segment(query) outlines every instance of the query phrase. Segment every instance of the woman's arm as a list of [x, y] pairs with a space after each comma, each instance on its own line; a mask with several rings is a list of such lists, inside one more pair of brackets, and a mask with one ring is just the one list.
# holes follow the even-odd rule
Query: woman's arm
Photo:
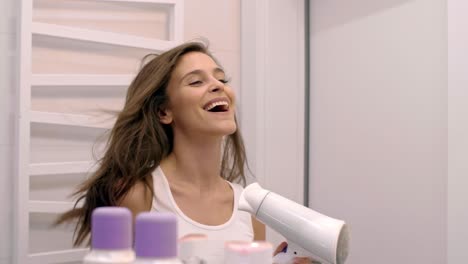
[[254, 239], [255, 241], [259, 241], [266, 240], [266, 229], [264, 224], [260, 222], [254, 217], [252, 217], [252, 223], [254, 234]]

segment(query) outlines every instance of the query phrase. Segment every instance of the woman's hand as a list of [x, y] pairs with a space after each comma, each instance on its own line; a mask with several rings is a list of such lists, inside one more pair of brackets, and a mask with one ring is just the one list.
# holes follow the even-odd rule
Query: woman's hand
[[[307, 257], [296, 257], [293, 259], [293, 263], [296, 264], [306, 264], [321, 263], [319, 262], [313, 261], [311, 258]], [[288, 242], [281, 242], [276, 249], [273, 254], [275, 256], [280, 253], [284, 251], [288, 244], [286, 243]]]
[[273, 254], [275, 256], [279, 253], [283, 251], [287, 246], [288, 245], [287, 242], [284, 241], [280, 243], [276, 249]]

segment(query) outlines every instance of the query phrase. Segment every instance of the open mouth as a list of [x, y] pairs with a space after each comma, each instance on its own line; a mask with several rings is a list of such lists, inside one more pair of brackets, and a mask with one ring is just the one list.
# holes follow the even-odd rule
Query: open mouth
[[204, 108], [205, 110], [211, 112], [227, 112], [229, 109], [229, 103], [226, 101], [216, 101], [218, 102], [214, 102], [207, 104]]

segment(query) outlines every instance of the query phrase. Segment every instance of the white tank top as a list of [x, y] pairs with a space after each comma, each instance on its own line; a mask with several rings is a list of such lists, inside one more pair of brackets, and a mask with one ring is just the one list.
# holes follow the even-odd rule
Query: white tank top
[[238, 200], [243, 189], [240, 185], [228, 182], [233, 190], [234, 194], [234, 209], [230, 219], [224, 224], [215, 226], [202, 224], [193, 220], [183, 213], [176, 203], [172, 195], [168, 181], [161, 168], [159, 166], [152, 174], [154, 190], [154, 195], [152, 203], [152, 210], [160, 212], [171, 212], [176, 215], [178, 222], [178, 230], [179, 238], [189, 234], [203, 234], [207, 236], [209, 240], [216, 240], [222, 242], [234, 240], [241, 241], [253, 241], [254, 234], [250, 214], [246, 212], [238, 210]]

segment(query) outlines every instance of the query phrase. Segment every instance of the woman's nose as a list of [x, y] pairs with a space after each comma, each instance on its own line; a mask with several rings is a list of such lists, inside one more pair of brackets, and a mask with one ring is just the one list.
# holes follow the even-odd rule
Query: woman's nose
[[218, 86], [213, 86], [210, 90], [210, 92], [218, 92], [222, 90], [222, 88], [221, 87], [217, 85]]
[[224, 90], [224, 85], [221, 81], [217, 80], [215, 80], [213, 84], [210, 88], [210, 92], [219, 92]]

